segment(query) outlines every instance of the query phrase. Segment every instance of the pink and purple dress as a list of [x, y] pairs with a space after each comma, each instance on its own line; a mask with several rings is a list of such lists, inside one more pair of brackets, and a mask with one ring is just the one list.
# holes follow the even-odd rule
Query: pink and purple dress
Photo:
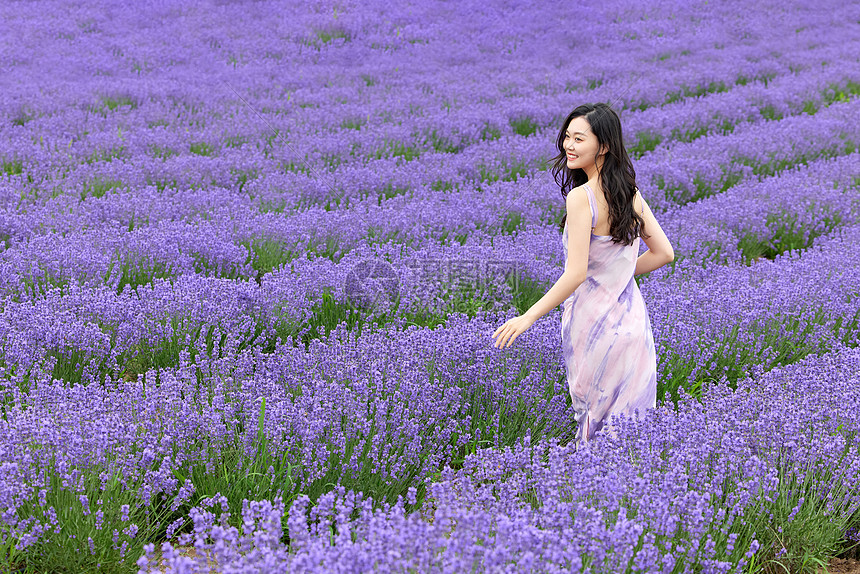
[[[611, 415], [621, 413], [633, 416], [635, 408], [641, 413], [656, 406], [656, 354], [650, 322], [642, 295], [634, 278], [634, 271], [639, 252], [640, 237], [627, 246], [613, 242], [611, 236], [601, 236], [591, 233], [586, 280], [564, 301], [561, 329], [563, 354], [577, 426], [576, 442], [589, 441], [608, 423]], [[586, 189], [592, 214], [592, 231], [597, 221], [596, 202], [592, 191], [586, 183]], [[566, 223], [562, 236], [566, 268], [568, 231]]]

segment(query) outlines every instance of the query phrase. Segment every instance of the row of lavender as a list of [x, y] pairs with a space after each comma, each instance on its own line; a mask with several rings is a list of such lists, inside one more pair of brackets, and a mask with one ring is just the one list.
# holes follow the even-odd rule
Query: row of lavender
[[[265, 234], [249, 223], [231, 231], [235, 219], [195, 224], [163, 224], [135, 232], [97, 231], [37, 236], [23, 246], [6, 249], [2, 279], [8, 293], [21, 294], [22, 279], [37, 298], [8, 299], [0, 316], [4, 365], [21, 380], [44, 373], [86, 383], [127, 372], [141, 373], [151, 366], [176, 366], [181, 348], [195, 355], [224, 356], [249, 346], [272, 350], [275, 345], [315, 334], [324, 310], [339, 316], [354, 313], [353, 320], [371, 321], [383, 315], [439, 317], [458, 309], [504, 312], [512, 296], [535, 295], [556, 277], [562, 260], [553, 245], [559, 240], [553, 227], [492, 238], [492, 247], [477, 240], [446, 247], [428, 242], [415, 246], [390, 244], [355, 247], [335, 263], [327, 257], [299, 258], [263, 274], [248, 261], [248, 254], [229, 233]], [[670, 270], [661, 270], [643, 284], [666, 353], [689, 341], [719, 336], [744, 313], [723, 311], [725, 319], [714, 331], [698, 303], [691, 307], [700, 319], [690, 322], [689, 330], [675, 332], [682, 308], [673, 308], [681, 288], [700, 291], [709, 279], [690, 280], [685, 270], [714, 272], [710, 261], [748, 263], [766, 256], [750, 266], [729, 264], [727, 284], [748, 283], [750, 298], [758, 291], [766, 300], [776, 294], [758, 286], [789, 266], [771, 261], [776, 255], [813, 246], [829, 237], [840, 238], [858, 222], [860, 153], [811, 163], [807, 169], [792, 169], [775, 178], [741, 183], [726, 192], [665, 214], [661, 219], [668, 234], [675, 238], [680, 261]], [[851, 324], [850, 283], [831, 282], [830, 320]], [[223, 269], [233, 269], [236, 275], [257, 276], [258, 282], [229, 279]], [[808, 299], [777, 298], [799, 309], [809, 304]], [[774, 314], [773, 306], [758, 308], [757, 322]], [[27, 275], [35, 267], [49, 271], [55, 285], [40, 275]], [[328, 308], [321, 307], [320, 296], [330, 293]], [[370, 263], [373, 276], [357, 276]]]
[[[64, 217], [62, 204], [53, 204], [49, 210], [8, 213], [3, 219], [8, 244], [0, 262], [0, 285], [7, 295], [39, 298], [46, 289], [71, 283], [106, 284], [120, 292], [127, 285], [134, 287], [156, 279], [191, 274], [261, 279], [268, 272], [310, 251], [335, 260], [366, 242], [403, 244], [409, 249], [438, 249], [440, 238], [457, 237], [463, 247], [494, 245], [500, 238], [491, 232], [500, 228], [537, 230], [536, 235], [548, 239], [555, 230], [550, 224], [526, 225], [523, 221], [555, 220], [559, 202], [544, 191], [551, 185], [545, 172], [522, 183], [502, 183], [473, 193], [437, 194], [387, 201], [382, 208], [367, 210], [308, 211], [288, 217], [257, 212], [241, 195], [217, 206], [211, 193], [178, 194], [169, 202], [163, 193], [128, 193], [93, 202], [82, 218]], [[738, 205], [736, 198], [747, 187], [719, 196], [723, 199], [695, 204], [722, 210], [729, 201], [747, 216], [727, 230], [718, 216], [702, 217], [702, 208], [673, 210], [665, 215], [669, 229], [686, 229], [680, 254], [697, 253], [699, 258], [736, 258], [743, 254], [743, 234], [770, 239], [758, 222], [763, 214], [771, 229], [769, 234], [802, 235], [801, 245], [807, 245], [810, 237], [853, 217], [852, 194], [842, 192], [857, 183], [850, 175], [860, 134], [854, 133], [857, 99], [830, 106], [812, 117], [804, 115], [766, 124], [766, 132], [738, 129], [731, 135], [703, 137], [666, 155], [663, 162], [641, 162], [640, 172], [662, 168], [666, 178], [692, 182], [712, 195], [721, 188], [784, 171], [798, 164], [810, 164], [810, 172], [829, 170], [816, 176], [825, 181], [831, 171], [834, 189], [825, 189], [814, 202], [798, 202], [793, 195], [761, 193], [768, 188], [762, 183], [757, 194], [770, 199]], [[801, 181], [781, 178], [768, 180], [804, 193]], [[736, 148], [738, 153], [716, 160], [710, 148]], [[822, 162], [814, 158], [845, 155], [846, 161]], [[805, 132], [814, 128], [819, 137], [807, 138]], [[793, 144], [788, 153], [779, 145]], [[651, 200], [658, 207], [659, 195]]]
[[[845, 536], [858, 542], [857, 516], [860, 511], [860, 450], [857, 445], [860, 407], [860, 350], [844, 348], [741, 382], [735, 392], [720, 384], [710, 387], [700, 403], [686, 396], [675, 410], [651, 410], [638, 422], [628, 418], [616, 421], [616, 437], [604, 437], [583, 451], [547, 438], [527, 438], [511, 448], [483, 450], [468, 458], [461, 472], [448, 471], [430, 487], [430, 509], [409, 513], [416, 491], [379, 510], [366, 497], [340, 488], [321, 497], [309, 511], [309, 498], [302, 496], [288, 509], [281, 498], [247, 503], [241, 510], [242, 524], [235, 526], [222, 496], [207, 497], [191, 511], [194, 532], [179, 537], [224, 571], [353, 572], [453, 571], [522, 572], [756, 572], [778, 564], [791, 571], [803, 571], [840, 550]], [[171, 544], [163, 545], [167, 572], [209, 572], [204, 561], [177, 553]], [[160, 572], [152, 543], [138, 562], [142, 572]], [[282, 542], [282, 520], [288, 520], [289, 547]]]
[[[23, 545], [51, 539], [59, 504], [88, 508], [100, 496], [102, 520], [134, 529], [113, 539], [92, 519], [56, 532], [66, 536], [88, 532], [120, 558], [128, 546], [182, 529], [193, 499], [219, 492], [226, 497], [225, 509], [237, 517], [243, 498], [292, 500], [299, 495], [321, 496], [334, 483], [389, 502], [421, 484], [420, 480], [482, 446], [515, 446], [525, 436], [571, 438], [570, 412], [560, 358], [526, 349], [559, 349], [557, 323], [546, 319], [523, 337], [523, 351], [500, 357], [488, 345], [489, 334], [496, 323], [462, 318], [428, 335], [425, 329], [390, 330], [356, 337], [342, 325], [328, 337], [312, 341], [308, 352], [285, 344], [268, 355], [257, 349], [235, 352], [235, 341], [222, 358], [206, 356], [204, 339], [179, 343], [179, 367], [149, 373], [138, 382], [109, 379], [103, 385], [71, 386], [57, 379], [9, 376], [5, 392], [3, 453], [8, 475], [4, 496], [19, 518], [11, 520], [13, 537]], [[662, 382], [668, 369], [690, 382], [758, 375], [775, 366], [857, 343], [859, 263], [854, 243], [860, 229], [855, 224], [800, 254], [757, 263], [705, 270], [695, 266], [644, 287], [660, 345]], [[832, 397], [829, 378], [811, 377], [821, 396]], [[187, 350], [196, 343], [201, 348], [193, 362]], [[852, 420], [838, 420], [845, 430], [854, 428]], [[717, 558], [720, 546], [704, 555]], [[703, 557], [689, 549], [690, 561]]]
[[[418, 82], [399, 81], [362, 99], [351, 84], [350, 101], [363, 110], [375, 110], [358, 130], [341, 127], [350, 119], [330, 116], [332, 108], [292, 107], [285, 102], [293, 120], [285, 126], [277, 113], [267, 120], [266, 106], [246, 105], [246, 100], [233, 98], [229, 114], [191, 113], [161, 106], [166, 94], [156, 93], [157, 102], [141, 99], [125, 105], [127, 97], [104, 97], [105, 119], [84, 109], [72, 110], [62, 106], [62, 117], [20, 114], [19, 103], [13, 101], [5, 107], [12, 122], [3, 128], [11, 144], [4, 152], [4, 169], [14, 177], [16, 191], [27, 201], [44, 202], [54, 195], [72, 192], [57, 208], [69, 209], [68, 199], [98, 195], [117, 185], [137, 190], [149, 183], [161, 190], [172, 183], [180, 188], [216, 184], [231, 189], [260, 180], [253, 193], [261, 204], [278, 208], [333, 203], [333, 197], [349, 198], [400, 193], [405, 189], [459, 185], [463, 177], [511, 177], [503, 172], [530, 171], [547, 152], [546, 137], [523, 144], [521, 125], [554, 130], [557, 111], [547, 117], [522, 119], [514, 112], [500, 115], [495, 99], [476, 108], [467, 102], [441, 107], [433, 94], [404, 87]], [[747, 56], [748, 46], [729, 45], [718, 51], [720, 62], [732, 62], [731, 73], [738, 74], [738, 59], [760, 66], [711, 94], [706, 98], [683, 97], [678, 101], [658, 108], [659, 99], [645, 100], [642, 111], [630, 111], [625, 119], [634, 141], [645, 151], [661, 140], [693, 139], [711, 130], [731, 130], [739, 122], [809, 111], [857, 91], [853, 43], [810, 44], [809, 50], [796, 50], [797, 44], [839, 21], [837, 13], [825, 20], [798, 17], [795, 37], [777, 37], [786, 46], [770, 45], [776, 60]], [[552, 100], [536, 102], [533, 96], [523, 102], [531, 110], [560, 110], [585, 97], [610, 99], [631, 108], [637, 107], [619, 96], [620, 86], [610, 91], [564, 93]], [[652, 82], [645, 92], [664, 95], [671, 77], [690, 72], [689, 61], [676, 72], [662, 68], [659, 73], [642, 73], [623, 93], [640, 88], [642, 82]], [[443, 131], [465, 127], [475, 133], [468, 142], [458, 141], [450, 151], [472, 151], [465, 155], [438, 152], [425, 139], [431, 134], [446, 141], [460, 137]], [[616, 71], [617, 78], [629, 78], [642, 67], [643, 54]], [[242, 78], [244, 87], [255, 94], [268, 86], [253, 86], [254, 78], [268, 76], [261, 71]], [[386, 94], [394, 86], [400, 95], [400, 108]], [[353, 53], [356, 47], [330, 46], [327, 51]], [[68, 62], [50, 62], [61, 73], [67, 73]], [[499, 93], [499, 103], [508, 103], [518, 98]], [[716, 82], [714, 63], [709, 61], [709, 78]], [[334, 113], [348, 113], [350, 105], [338, 105]], [[337, 171], [330, 173], [331, 162], [322, 158], [336, 158]], [[762, 79], [748, 84], [748, 73]], [[255, 143], [266, 140], [266, 149], [259, 149]], [[144, 213], [136, 222], [147, 221], [149, 214]], [[415, 106], [432, 115], [416, 114]], [[326, 83], [312, 74], [309, 81]], [[578, 78], [577, 69], [564, 72]], [[319, 67], [304, 65], [316, 74]], [[416, 125], [431, 122], [425, 130]], [[237, 95], [222, 85], [227, 95]], [[4, 199], [17, 202], [15, 194]], [[420, 51], [409, 58], [421, 59]], [[94, 65], [85, 58], [81, 65]], [[381, 153], [390, 157], [374, 160]], [[653, 172], [663, 173], [661, 164]], [[719, 44], [719, 37], [707, 40]]]
[[[168, 144], [153, 138], [182, 133], [174, 130], [151, 131], [128, 121], [154, 113], [143, 107], [138, 115], [111, 117], [98, 132], [85, 141], [59, 136], [50, 121], [44, 125], [8, 126], [9, 137], [15, 143], [6, 155], [30, 157], [34, 165], [5, 161], [11, 179], [3, 191], [6, 241], [20, 241], [34, 234], [62, 232], [110, 223], [131, 229], [167, 219], [198, 220], [210, 214], [214, 208], [244, 212], [263, 210], [281, 212], [307, 235], [310, 229], [308, 219], [318, 218], [321, 210], [309, 206], [359, 203], [347, 213], [361, 213], [378, 204], [397, 204], [391, 197], [408, 195], [410, 200], [425, 199], [435, 204], [452, 195], [448, 190], [455, 188], [469, 201], [486, 202], [512, 190], [529, 204], [547, 196], [546, 190], [534, 190], [533, 178], [508, 186], [493, 183], [532, 174], [541, 162], [553, 154], [551, 142], [556, 125], [531, 137], [509, 135], [481, 140], [456, 154], [429, 152], [405, 162], [403, 155], [354, 165], [346, 161], [351, 155], [340, 153], [344, 161], [333, 174], [309, 163], [300, 165], [306, 172], [282, 172], [283, 164], [248, 146], [223, 147], [216, 155], [196, 149], [192, 140]], [[701, 137], [721, 123], [701, 125], [691, 144], [672, 138], [669, 145], [661, 145], [637, 162], [644, 186], [653, 189], [650, 199], [655, 208], [665, 209], [678, 202], [686, 202], [750, 175], [771, 175], [790, 163], [851, 152], [858, 138], [850, 121], [856, 101], [843, 105], [830, 105], [812, 115], [791, 116], [762, 132], [758, 123], [721, 126], [733, 133]], [[856, 92], [857, 64], [845, 58], [837, 65], [797, 76], [780, 77], [787, 89], [764, 92], [771, 95], [768, 105], [798, 113], [797, 99], [820, 106], [837, 98], [850, 99]], [[677, 104], [632, 113], [627, 133], [639, 141], [666, 137], [664, 125], [672, 126], [691, 104], [687, 99]], [[722, 98], [727, 109], [757, 109], [742, 92], [751, 90], [750, 85], [704, 99]], [[152, 146], [191, 150], [161, 161], [146, 157]], [[122, 147], [121, 161], [105, 161], [117, 147]], [[700, 118], [707, 119], [721, 115], [714, 109], [707, 109]], [[472, 220], [474, 225], [494, 227], [495, 221]], [[296, 145], [277, 139], [282, 152]], [[373, 140], [373, 133], [358, 133], [364, 143]], [[716, 147], [731, 153], [715, 155], [710, 151]], [[316, 245], [296, 244], [296, 252]], [[306, 218], [289, 215], [298, 208]], [[345, 149], [349, 149], [337, 135], [332, 137]], [[816, 138], [805, 136], [810, 129], [816, 129]], [[215, 196], [200, 187], [214, 186]], [[25, 136], [37, 140], [38, 144], [27, 144]], [[803, 80], [816, 84], [816, 89], [806, 86]]]
[[[89, 98], [100, 113], [130, 107], [143, 113], [148, 97], [207, 112], [177, 119], [194, 127], [230, 119], [235, 110], [211, 112], [202, 103], [241, 103], [236, 93], [249, 99], [306, 154], [343, 156], [343, 146], [327, 150], [320, 145], [337, 145], [343, 127], [359, 124], [362, 143], [378, 129], [395, 129], [399, 119], [416, 118], [450, 145], [462, 145], [460, 139], [485, 128], [514, 129], [499, 119], [499, 105], [520, 107], [509, 120], [528, 118], [542, 124], [575, 101], [588, 97], [611, 100], [628, 109], [655, 107], [694, 96], [749, 86], [737, 95], [758, 92], [748, 109], [770, 108], [770, 113], [785, 114], [807, 99], [815, 106], [818, 89], [811, 77], [821, 72], [826, 79], [857, 51], [850, 33], [853, 7], [835, 4], [830, 11], [801, 7], [779, 13], [782, 21], [767, 26], [746, 20], [732, 8], [674, 6], [672, 16], [655, 7], [618, 17], [624, 7], [612, 3], [593, 8], [588, 33], [546, 42], [561, 14], [544, 6], [507, 7], [499, 13], [517, 21], [486, 23], [492, 15], [470, 3], [455, 7], [439, 3], [398, 7], [317, 4], [315, 8], [272, 19], [264, 6], [250, 6], [237, 21], [228, 6], [206, 13], [171, 2], [144, 8], [141, 15], [77, 9], [60, 0], [37, 20], [11, 6], [3, 10], [6, 37], [19, 42], [3, 64], [14, 71], [17, 88], [4, 106], [18, 125], [41, 122], [40, 114], [60, 112], [67, 120], [88, 109], [81, 101]], [[704, 106], [666, 107], [666, 113], [681, 112], [671, 123], [683, 133], [757, 117], [719, 97]], [[656, 117], [633, 126], [663, 138], [673, 135], [666, 122]], [[221, 147], [219, 140], [247, 136], [226, 120], [208, 145]], [[596, 69], [584, 55], [599, 55], [608, 42], [617, 57]], [[85, 139], [99, 117], [85, 126], [62, 125], [61, 132]], [[139, 25], [148, 18], [166, 26], [156, 38]], [[712, 16], [723, 11], [704, 34], [695, 20]], [[459, 28], [472, 21], [485, 23], [467, 35]], [[771, 101], [772, 93], [785, 90], [794, 98]], [[81, 74], [96, 75], [81, 94]], [[308, 35], [331, 40], [308, 46]], [[638, 41], [621, 40], [635, 27]], [[444, 19], [459, 12], [472, 13], [470, 18]], [[779, 90], [762, 90], [775, 77]], [[391, 143], [412, 144], [412, 133], [406, 125], [407, 140]], [[142, 122], [133, 132], [148, 131]], [[580, 57], [570, 58], [572, 44]], [[111, 137], [112, 129], [94, 135]], [[821, 42], [824, 35], [841, 41]], [[277, 119], [283, 109], [290, 118]], [[260, 121], [251, 123], [266, 132]], [[58, 136], [50, 127], [45, 135]]]
[[[680, 20], [650, 13], [653, 30], [681, 27], [695, 57], [684, 54], [681, 43], [621, 59], [591, 86], [571, 87], [559, 81], [557, 67], [535, 66], [544, 57], [515, 34], [504, 38], [517, 66], [529, 70], [513, 80], [499, 72], [475, 105], [463, 102], [462, 83], [447, 87], [439, 68], [460, 75], [500, 37], [483, 30], [467, 51], [422, 12], [392, 15], [405, 39], [380, 33], [392, 20], [358, 18], [355, 7], [319, 5], [319, 13], [295, 21], [315, 32], [294, 35], [304, 47], [281, 94], [264, 94], [268, 70], [240, 54], [257, 54], [264, 48], [224, 37], [240, 75], [230, 76], [216, 66], [201, 68], [256, 95], [250, 107], [202, 92], [203, 75], [190, 78], [184, 95], [157, 87], [174, 102], [197, 101], [201, 112], [160, 106], [146, 99], [154, 93], [107, 82], [101, 110], [34, 98], [50, 114], [22, 114], [10, 105], [3, 168], [10, 175], [2, 196], [4, 558], [11, 564], [122, 564], [139, 555], [144, 542], [171, 538], [187, 528], [225, 542], [224, 566], [354, 571], [357, 560], [375, 560], [369, 547], [386, 551], [402, 543], [388, 535], [352, 547], [346, 538], [328, 549], [327, 504], [346, 537], [349, 508], [327, 494], [335, 484], [370, 496], [377, 504], [417, 489], [409, 509], [424, 501], [435, 529], [394, 512], [373, 519], [366, 514], [354, 525], [422, 535], [427, 547], [401, 548], [401, 563], [394, 558], [376, 564], [394, 569], [481, 564], [482, 569], [509, 568], [509, 553], [529, 545], [535, 570], [580, 566], [616, 568], [603, 543], [618, 552], [633, 534], [668, 536], [672, 524], [656, 524], [651, 516], [666, 498], [642, 508], [646, 520], [616, 523], [611, 510], [632, 509], [622, 490], [594, 493], [592, 498], [617, 497], [609, 508], [612, 523], [627, 534], [602, 530], [593, 549], [577, 537], [554, 554], [549, 525], [564, 525], [571, 476], [561, 479], [560, 492], [541, 492], [559, 512], [512, 507], [516, 498], [529, 500], [530, 483], [505, 484], [499, 477], [517, 468], [499, 460], [500, 476], [473, 475], [470, 467], [498, 456], [478, 448], [516, 446], [526, 436], [565, 441], [572, 435], [555, 319], [551, 315], [524, 336], [522, 351], [490, 353], [489, 333], [509, 311], [512, 296], [519, 307], [559, 275], [561, 253], [554, 224], [560, 205], [546, 174], [533, 173], [549, 153], [558, 112], [583, 99], [615, 98], [628, 108], [636, 149], [646, 154], [636, 163], [650, 201], [684, 257], [673, 269], [654, 273], [641, 283], [653, 317], [660, 357], [661, 392], [686, 388], [709, 400], [703, 380], [739, 379], [857, 343], [856, 59], [848, 41], [811, 45], [806, 52], [796, 44], [834, 38], [850, 19], [849, 8], [839, 6], [829, 15], [780, 13], [785, 33], [754, 29], [760, 43], [706, 53], [728, 37], [696, 34], [694, 10]], [[679, 568], [726, 554], [729, 523], [684, 522], [693, 540], [710, 530], [716, 545], [697, 552], [683, 539], [673, 552]], [[80, 39], [91, 50], [137, 51], [122, 45], [99, 16], [85, 18]], [[289, 518], [292, 558], [277, 540], [286, 505], [304, 494], [314, 500], [309, 537], [304, 497]], [[482, 554], [474, 532], [522, 532], [524, 537]], [[665, 539], [640, 551], [636, 568], [648, 571], [665, 558]], [[630, 35], [642, 23], [602, 17], [594, 29]], [[238, 540], [230, 525], [267, 523], [256, 533], [259, 548]], [[381, 285], [358, 288], [350, 280], [369, 260]], [[155, 6], [187, 21], [200, 18], [204, 37], [212, 24], [182, 5]], [[222, 503], [222, 530], [200, 509], [200, 497], [221, 493], [203, 505]], [[345, 62], [371, 59], [383, 67], [333, 77]], [[736, 566], [752, 548], [748, 532], [727, 552]], [[450, 464], [466, 466], [429, 490], [424, 480]], [[607, 509], [582, 502], [576, 516], [592, 516], [597, 529]], [[485, 488], [469, 489], [491, 479], [505, 496], [494, 506]], [[589, 468], [582, 453], [567, 452], [563, 468]], [[121, 73], [115, 62], [82, 59], [106, 73]], [[752, 480], [774, 468], [772, 459], [740, 476]], [[823, 395], [820, 387], [800, 413], [811, 417]], [[158, 71], [160, 78], [187, 70], [192, 59]], [[636, 488], [656, 488], [633, 478], [644, 466], [625, 467]], [[529, 8], [528, 26], [541, 27], [539, 6]], [[487, 504], [479, 521], [469, 523], [470, 507]], [[632, 71], [652, 69], [655, 73], [631, 85]], [[449, 546], [450, 518], [463, 525]], [[706, 427], [712, 440], [722, 437], [719, 423]], [[771, 435], [770, 448], [797, 434]], [[712, 471], [697, 466], [690, 484]], [[408, 325], [444, 323], [434, 332]], [[677, 73], [662, 67], [665, 58], [678, 62]], [[384, 295], [368, 309], [365, 296]], [[758, 59], [763, 44], [776, 53]], [[504, 526], [505, 511], [520, 519]], [[666, 478], [662, 466], [649, 479]]]
[[[18, 327], [18, 334], [6, 344], [4, 393], [11, 406], [18, 405], [28, 421], [38, 398], [33, 389], [51, 379], [59, 357], [45, 350], [60, 350], [63, 342], [74, 349], [84, 383], [101, 382], [141, 389], [163, 374], [152, 371], [133, 383], [119, 380], [118, 373], [98, 373], [109, 360], [125, 355], [129, 349], [145, 347], [176, 355], [169, 371], [187, 373], [187, 384], [209, 389], [205, 396], [186, 392], [186, 401], [216, 401], [226, 409], [239, 409], [239, 420], [249, 433], [259, 409], [256, 404], [248, 410], [228, 399], [230, 388], [220, 388], [228, 377], [239, 390], [260, 381], [278, 381], [272, 392], [282, 393], [292, 409], [305, 410], [329, 393], [329, 422], [318, 428], [320, 445], [339, 432], [338, 445], [361, 438], [350, 425], [359, 417], [370, 424], [379, 400], [394, 401], [385, 408], [420, 419], [435, 411], [418, 434], [403, 421], [384, 427], [401, 436], [396, 440], [384, 433], [382, 443], [392, 445], [415, 439], [424, 444], [447, 444], [433, 432], [449, 433], [470, 421], [463, 413], [480, 404], [450, 405], [457, 392], [432, 409], [420, 396], [436, 383], [440, 393], [453, 386], [472, 396], [483, 391], [515, 408], [524, 397], [529, 419], [541, 419], [543, 394], [556, 401], [565, 396], [559, 380], [562, 361], [550, 351], [559, 348], [557, 324], [550, 316], [524, 335], [523, 352], [510, 355], [491, 354], [488, 339], [497, 314], [488, 314], [471, 321], [463, 315], [457, 323], [435, 331], [432, 340], [422, 343], [426, 332], [419, 328], [381, 330], [356, 336], [342, 323], [329, 336], [311, 340], [309, 349], [293, 347], [293, 340], [274, 342], [274, 353], [265, 353], [260, 343], [244, 345], [260, 327], [247, 312], [262, 305], [233, 281], [194, 278], [141, 291], [140, 297], [83, 289], [45, 299], [40, 305], [10, 303], [3, 322]], [[855, 223], [821, 238], [810, 249], [751, 264], [702, 268], [693, 264], [679, 266], [674, 273], [642, 284], [659, 348], [658, 376], [664, 386], [685, 387], [695, 382], [727, 376], [732, 380], [844, 344], [857, 344], [859, 259], [853, 243], [860, 229]], [[283, 440], [300, 440], [285, 450], [295, 454], [303, 469], [312, 463], [314, 449], [302, 452], [300, 436], [285, 432]], [[544, 371], [529, 374], [533, 388], [525, 386], [522, 361], [540, 360]], [[501, 414], [490, 406], [474, 424], [498, 420]], [[84, 442], [74, 457], [103, 450]], [[460, 369], [473, 361], [481, 367], [473, 378]], [[114, 326], [115, 347], [98, 325]], [[344, 421], [333, 415], [349, 406], [356, 411]], [[271, 417], [271, 392], [251, 392], [251, 398], [268, 397]], [[458, 431], [465, 442], [473, 435], [473, 429]], [[271, 429], [291, 428], [286, 417]], [[347, 385], [354, 396], [347, 401], [342, 385]], [[552, 423], [565, 428], [565, 414]], [[431, 460], [419, 470], [429, 470], [439, 461]], [[517, 383], [515, 394], [503, 391]], [[84, 432], [83, 436], [99, 437], [99, 433]], [[320, 478], [311, 472], [303, 480]], [[321, 467], [328, 455], [315, 461]], [[66, 375], [74, 369], [65, 362]], [[417, 464], [420, 457], [405, 456]], [[317, 387], [314, 380], [330, 382]], [[526, 349], [543, 349], [538, 355]], [[454, 346], [455, 333], [462, 341]], [[153, 437], [141, 437], [142, 445]], [[415, 381], [408, 391], [406, 381]]]

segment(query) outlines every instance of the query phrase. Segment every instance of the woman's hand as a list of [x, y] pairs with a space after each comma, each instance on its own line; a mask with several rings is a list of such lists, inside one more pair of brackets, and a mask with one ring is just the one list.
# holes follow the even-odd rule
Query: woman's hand
[[497, 329], [492, 336], [494, 339], [498, 338], [494, 345], [497, 348], [505, 348], [505, 342], [509, 348], [517, 336], [527, 330], [537, 320], [527, 315], [522, 315], [517, 317], [510, 319]]

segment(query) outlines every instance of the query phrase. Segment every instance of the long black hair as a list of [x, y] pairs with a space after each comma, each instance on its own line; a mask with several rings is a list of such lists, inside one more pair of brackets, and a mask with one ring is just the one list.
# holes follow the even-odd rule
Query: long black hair
[[[613, 242], [629, 245], [639, 236], [645, 222], [634, 208], [633, 199], [637, 190], [635, 180], [635, 170], [623, 144], [621, 124], [618, 116], [610, 106], [604, 103], [581, 104], [569, 114], [561, 127], [557, 139], [558, 156], [552, 158], [552, 173], [564, 199], [570, 190], [587, 182], [588, 178], [584, 170], [579, 168], [571, 170], [567, 166], [566, 152], [563, 146], [566, 131], [571, 121], [577, 117], [584, 116], [597, 140], [599, 149], [606, 149], [602, 167], [598, 171], [609, 209], [610, 233]], [[566, 212], [559, 226], [563, 229], [566, 219]]]

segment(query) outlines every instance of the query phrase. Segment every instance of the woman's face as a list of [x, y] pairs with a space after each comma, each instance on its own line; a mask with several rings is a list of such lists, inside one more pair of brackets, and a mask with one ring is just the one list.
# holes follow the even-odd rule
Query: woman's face
[[[591, 131], [590, 125], [584, 116], [573, 118], [567, 127], [563, 142], [563, 147], [566, 153], [568, 169], [585, 169], [587, 173], [591, 173], [600, 147], [597, 138]], [[602, 154], [597, 163], [598, 167], [602, 167], [603, 158]]]

